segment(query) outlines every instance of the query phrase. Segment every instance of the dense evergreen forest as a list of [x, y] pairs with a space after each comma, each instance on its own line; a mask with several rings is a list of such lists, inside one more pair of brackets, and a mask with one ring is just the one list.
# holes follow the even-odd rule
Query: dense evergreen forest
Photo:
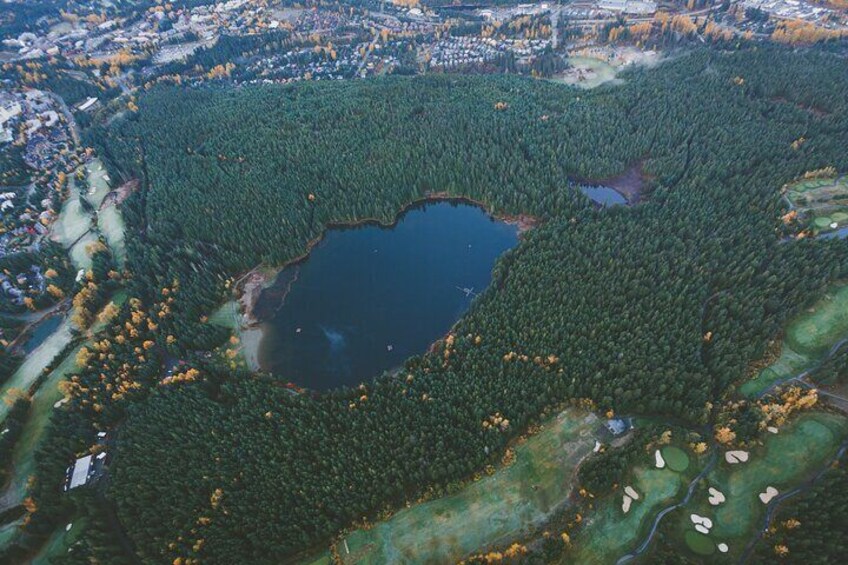
[[[75, 406], [102, 427], [121, 423], [110, 492], [123, 525], [143, 559], [155, 563], [195, 557], [209, 563], [274, 562], [324, 540], [353, 521], [414, 497], [430, 484], [451, 484], [495, 460], [506, 443], [558, 402], [585, 397], [620, 413], [665, 414], [696, 425], [708, 422], [712, 407], [778, 333], [783, 322], [834, 280], [848, 275], [845, 241], [789, 240], [778, 188], [805, 172], [828, 166], [848, 170], [848, 63], [833, 56], [760, 47], [736, 53], [697, 51], [650, 70], [632, 70], [623, 85], [589, 92], [513, 77], [389, 77], [366, 81], [216, 89], [155, 88], [140, 99], [140, 111], [89, 132], [115, 178], [141, 178], [144, 186], [126, 202], [131, 300], [125, 307], [88, 364], [74, 382]], [[389, 223], [404, 205], [433, 193], [470, 197], [499, 214], [529, 213], [542, 221], [496, 267], [492, 286], [434, 352], [411, 359], [399, 377], [384, 376], [357, 389], [295, 395], [274, 378], [229, 370], [195, 352], [210, 349], [228, 337], [205, 319], [227, 296], [232, 279], [260, 263], [277, 265], [299, 255], [327, 224], [372, 218]], [[640, 206], [597, 210], [574, 189], [568, 179], [602, 179], [639, 166], [647, 180]], [[157, 387], [160, 356], [165, 349], [191, 361], [192, 370]], [[483, 428], [480, 422], [497, 411], [512, 423], [505, 431]], [[42, 519], [51, 507], [49, 488], [42, 486]]]

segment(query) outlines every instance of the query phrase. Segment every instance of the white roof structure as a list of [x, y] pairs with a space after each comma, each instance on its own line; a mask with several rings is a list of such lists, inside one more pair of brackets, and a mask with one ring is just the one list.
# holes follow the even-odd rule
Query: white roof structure
[[92, 458], [91, 454], [87, 456], [77, 459], [74, 465], [70, 482], [68, 489], [72, 489], [86, 484], [88, 477], [88, 473], [91, 466]]
[[87, 110], [95, 104], [98, 100], [98, 98], [94, 97], [90, 97], [84, 102], [78, 105], [78, 109], [81, 111], [85, 111]]

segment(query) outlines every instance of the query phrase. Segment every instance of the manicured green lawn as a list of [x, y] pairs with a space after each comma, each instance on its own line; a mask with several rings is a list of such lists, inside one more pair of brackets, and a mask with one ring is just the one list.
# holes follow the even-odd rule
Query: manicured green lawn
[[12, 453], [12, 464], [13, 474], [7, 488], [14, 491], [17, 502], [22, 502], [26, 495], [27, 483], [34, 470], [34, 452], [45, 431], [56, 402], [60, 400], [63, 396], [59, 389], [59, 383], [77, 368], [75, 359], [79, 346], [68, 354], [39, 388], [33, 398], [30, 413], [24, 426], [22, 434], [15, 446]]
[[[820, 412], [803, 413], [776, 434], [765, 434], [764, 445], [751, 450], [749, 462], [730, 465], [721, 457], [717, 466], [707, 476], [687, 506], [677, 513], [675, 532], [680, 538], [680, 549], [688, 546], [696, 553], [703, 555], [706, 540], [699, 538], [693, 547], [695, 531], [690, 516], [694, 513], [712, 520], [713, 526], [707, 538], [715, 544], [725, 543], [731, 548], [727, 556], [737, 558], [764, 518], [766, 506], [759, 497], [770, 485], [782, 493], [789, 491], [818, 470], [836, 453], [842, 440], [848, 432], [848, 420], [843, 416]], [[717, 488], [727, 499], [716, 507], [708, 504], [709, 487]]]
[[628, 513], [624, 513], [622, 509], [623, 487], [613, 495], [609, 495], [585, 518], [587, 522], [573, 539], [575, 550], [566, 557], [564, 563], [612, 563], [632, 549], [641, 540], [647, 526], [659, 511], [670, 504], [683, 493], [687, 478], [683, 475], [667, 468], [659, 469], [648, 467], [639, 467], [635, 469], [630, 483], [640, 496], [639, 500], [633, 502]]
[[829, 351], [837, 343], [842, 339], [848, 337], [848, 285], [834, 287], [809, 310], [804, 312], [790, 322], [786, 329], [783, 349], [779, 358], [771, 365], [763, 370], [753, 379], [743, 384], [739, 389], [740, 394], [749, 398], [754, 398], [775, 383], [797, 375], [806, 369], [813, 368]]
[[76, 541], [79, 536], [85, 529], [85, 520], [80, 520], [73, 523], [70, 531], [65, 531], [64, 526], [53, 533], [39, 553], [33, 558], [32, 565], [49, 565], [52, 559], [66, 554], [71, 545]]
[[467, 555], [491, 545], [509, 543], [528, 527], [540, 524], [557, 508], [566, 503], [573, 486], [572, 480], [578, 463], [591, 451], [594, 444], [594, 430], [600, 424], [594, 415], [569, 409], [515, 449], [515, 461], [510, 465], [469, 485], [456, 494], [413, 506], [399, 512], [389, 520], [378, 524], [369, 530], [359, 530], [346, 537], [348, 554], [343, 543], [338, 544], [337, 549], [346, 563], [422, 563], [426, 562], [441, 563], [455, 562]]

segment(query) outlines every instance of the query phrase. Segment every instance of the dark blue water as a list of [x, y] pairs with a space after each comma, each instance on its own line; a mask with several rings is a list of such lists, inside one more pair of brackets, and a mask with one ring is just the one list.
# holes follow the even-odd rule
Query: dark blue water
[[[493, 220], [477, 206], [439, 201], [415, 208], [404, 214], [393, 228], [370, 226], [330, 230], [303, 263], [282, 270], [273, 286], [261, 294], [255, 310], [266, 329], [258, 352], [261, 367], [279, 377], [311, 389], [325, 389], [361, 383], [402, 364], [407, 357], [425, 352], [432, 343], [443, 336], [468, 308], [475, 294], [486, 289], [497, 257], [517, 243], [517, 227]], [[461, 289], [474, 289], [472, 294]]]
[[619, 192], [611, 188], [603, 186], [579, 186], [580, 190], [589, 198], [593, 201], [604, 206], [609, 206], [622, 204], [626, 204], [627, 202], [626, 198]]
[[24, 352], [29, 354], [46, 340], [59, 326], [64, 318], [60, 315], [54, 315], [38, 323], [32, 331], [30, 336], [23, 345]]

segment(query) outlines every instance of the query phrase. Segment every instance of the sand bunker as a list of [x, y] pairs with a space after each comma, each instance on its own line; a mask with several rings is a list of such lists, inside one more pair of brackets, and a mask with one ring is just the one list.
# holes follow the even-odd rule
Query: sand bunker
[[728, 545], [725, 543], [720, 543], [716, 545], [718, 549], [721, 553], [726, 553], [730, 550], [729, 549]]
[[659, 449], [658, 448], [655, 452], [656, 469], [657, 468], [661, 469], [664, 468], [666, 464], [664, 459]]
[[778, 428], [773, 426], [770, 426], [766, 428], [769, 433], [776, 434], [778, 433]]
[[708, 501], [712, 506], [716, 506], [724, 502], [726, 499], [725, 495], [721, 492], [713, 487], [708, 488], [709, 495]]
[[598, 453], [600, 451], [601, 447], [602, 444], [599, 441], [595, 440], [595, 444], [593, 450], [594, 453]]
[[623, 499], [622, 506], [622, 510], [625, 514], [629, 512], [631, 506], [634, 501], [639, 499], [640, 497], [633, 487], [628, 485], [624, 489], [625, 493]]
[[725, 453], [725, 457], [726, 461], [730, 464], [744, 463], [748, 461], [749, 455], [747, 451], [739, 450], [733, 450]]
[[694, 525], [697, 531], [703, 534], [708, 535], [713, 525], [712, 519], [705, 517], [693, 513], [689, 516]]
[[768, 486], [765, 492], [759, 494], [759, 498], [764, 504], [768, 504], [773, 498], [779, 494], [779, 492], [776, 488], [772, 486]]

